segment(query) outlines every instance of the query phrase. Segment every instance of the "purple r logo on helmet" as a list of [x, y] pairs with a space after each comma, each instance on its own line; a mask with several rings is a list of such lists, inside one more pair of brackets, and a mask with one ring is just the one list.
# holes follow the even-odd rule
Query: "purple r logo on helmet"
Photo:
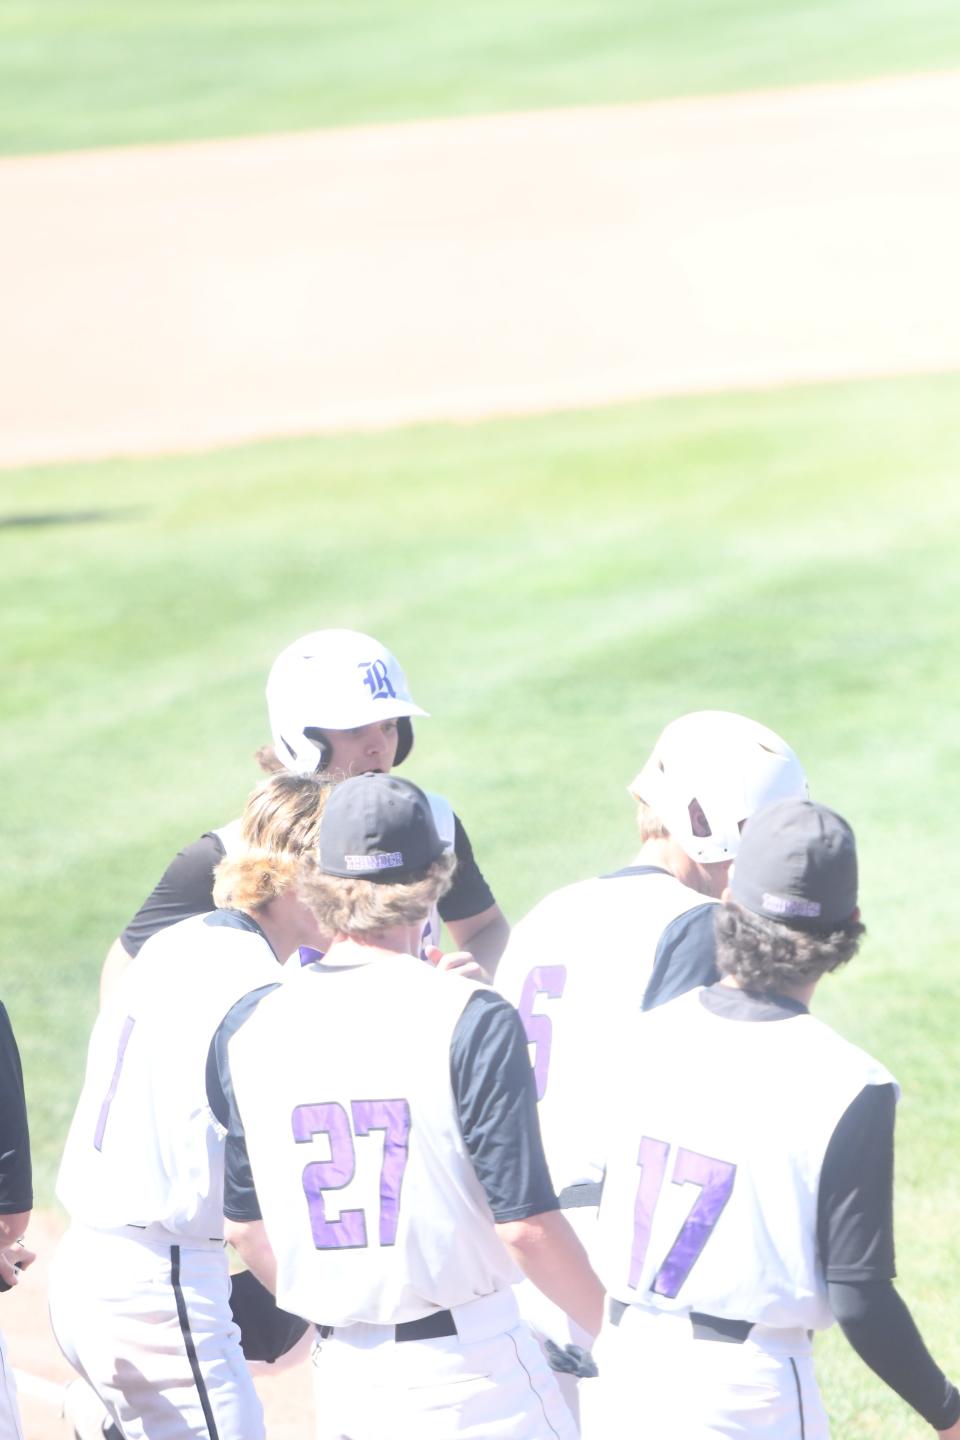
[[396, 698], [396, 692], [389, 678], [386, 664], [383, 659], [378, 659], [372, 662], [362, 662], [358, 668], [364, 669], [363, 682], [370, 691], [372, 698], [377, 699]]

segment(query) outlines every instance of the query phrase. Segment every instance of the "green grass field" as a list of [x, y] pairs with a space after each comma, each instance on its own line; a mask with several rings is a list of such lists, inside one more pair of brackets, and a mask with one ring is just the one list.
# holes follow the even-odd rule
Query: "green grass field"
[[751, 0], [483, 0], [250, 0], [200, 4], [193, 0], [8, 0], [0, 9], [0, 154], [249, 134], [418, 117], [623, 101], [868, 77], [960, 65], [960, 6], [950, 0]]
[[[553, 886], [627, 859], [634, 844], [626, 785], [664, 721], [687, 709], [711, 706], [747, 711], [783, 732], [805, 759], [816, 794], [846, 812], [859, 830], [869, 944], [847, 973], [825, 983], [818, 1010], [886, 1061], [904, 1084], [898, 1155], [900, 1269], [906, 1293], [945, 1363], [960, 1371], [955, 1277], [960, 1259], [954, 1197], [960, 1177], [954, 1134], [957, 894], [951, 845], [957, 751], [955, 662], [960, 581], [955, 540], [960, 511], [960, 377], [656, 402], [562, 417], [274, 444], [196, 457], [7, 473], [0, 480], [6, 858], [2, 875], [4, 995], [22, 1043], [36, 1140], [40, 1200], [49, 1201], [55, 1159], [79, 1086], [100, 958], [177, 845], [233, 815], [256, 776], [250, 752], [266, 738], [262, 686], [273, 653], [299, 632], [334, 623], [369, 629], [401, 653], [416, 696], [434, 715], [421, 723], [408, 774], [456, 799], [499, 898], [514, 917]], [[832, 1336], [822, 1347], [824, 1376], [841, 1440], [925, 1434]]]

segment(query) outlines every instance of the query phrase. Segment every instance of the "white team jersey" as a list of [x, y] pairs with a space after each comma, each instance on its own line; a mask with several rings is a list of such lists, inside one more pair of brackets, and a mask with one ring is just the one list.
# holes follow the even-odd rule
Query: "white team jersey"
[[668, 1311], [694, 1311], [776, 1327], [825, 1328], [833, 1323], [817, 1253], [817, 1206], [820, 1175], [827, 1146], [842, 1115], [866, 1085], [893, 1083], [884, 1067], [808, 1013], [771, 1021], [727, 1019], [706, 1009], [698, 989], [638, 1018], [614, 1068], [606, 1108], [606, 1174], [593, 1259], [611, 1297]]
[[277, 1303], [320, 1324], [399, 1323], [500, 1291], [519, 1277], [496, 1233], [490, 1208], [466, 1151], [451, 1086], [450, 1053], [454, 1029], [477, 985], [454, 974], [428, 968], [410, 956], [392, 955], [352, 967], [310, 966], [263, 1000], [229, 1042], [230, 1071], [263, 1219], [278, 1263]]
[[158, 1224], [184, 1238], [213, 1239], [223, 1235], [223, 1133], [206, 1104], [205, 1068], [211, 1038], [227, 1010], [247, 991], [278, 981], [282, 974], [268, 942], [258, 930], [236, 928], [233, 915], [194, 916], [152, 936], [128, 967], [115, 994], [96, 1021], [89, 1045], [85, 1083], [70, 1129], [57, 1183], [57, 1196], [73, 1219], [95, 1228]]
[[211, 833], [217, 837], [223, 847], [225, 858], [232, 858], [243, 851], [245, 846], [241, 830], [242, 820], [238, 818], [223, 826], [215, 829]]
[[593, 878], [548, 894], [514, 929], [497, 971], [495, 988], [518, 1009], [528, 1036], [537, 1085], [540, 1125], [549, 1168], [557, 1189], [596, 1177], [587, 1162], [593, 1153], [599, 1102], [594, 1055], [608, 1046], [613, 1029], [625, 1014], [639, 1012], [662, 934], [669, 922], [709, 899], [662, 870], [644, 869], [640, 873], [613, 878]]

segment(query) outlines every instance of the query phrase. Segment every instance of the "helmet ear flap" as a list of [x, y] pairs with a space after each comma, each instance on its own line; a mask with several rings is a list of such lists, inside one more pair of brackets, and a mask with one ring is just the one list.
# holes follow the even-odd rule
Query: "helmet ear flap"
[[408, 756], [413, 746], [414, 740], [412, 721], [408, 716], [397, 717], [397, 724], [398, 742], [394, 762], [395, 766], [401, 764]]
[[309, 740], [316, 746], [319, 753], [319, 758], [315, 774], [327, 770], [332, 754], [332, 748], [325, 734], [316, 727], [305, 727], [303, 731], [304, 737]]

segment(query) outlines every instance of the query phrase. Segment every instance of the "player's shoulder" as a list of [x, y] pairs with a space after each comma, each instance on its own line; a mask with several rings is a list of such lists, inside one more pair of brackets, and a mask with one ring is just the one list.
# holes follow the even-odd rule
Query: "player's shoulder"
[[211, 910], [179, 921], [149, 937], [127, 968], [123, 980], [126, 989], [143, 994], [160, 989], [168, 992], [176, 987], [171, 982], [176, 975], [196, 994], [216, 983], [221, 973], [229, 985], [242, 974], [248, 979], [268, 963], [271, 970], [276, 961], [268, 941], [254, 920], [236, 911]]
[[831, 1026], [817, 1016], [810, 1014], [805, 1017], [805, 1042], [816, 1047], [821, 1071], [829, 1070], [834, 1077], [847, 1076], [853, 1083], [858, 1081], [864, 1085], [891, 1084], [899, 1095], [899, 1084], [884, 1064], [867, 1051], [842, 1035]]
[[533, 905], [515, 928], [515, 933], [524, 928], [532, 929], [536, 927], [550, 925], [569, 917], [582, 915], [593, 916], [607, 891], [606, 876], [593, 876], [565, 884], [549, 892]]
[[262, 933], [255, 922], [235, 911], [211, 910], [184, 917], [150, 936], [144, 943], [139, 953], [131, 962], [131, 967], [148, 968], [158, 955], [178, 952], [187, 953], [206, 948], [218, 949], [225, 943], [234, 943], [238, 935], [253, 934], [263, 940]]

